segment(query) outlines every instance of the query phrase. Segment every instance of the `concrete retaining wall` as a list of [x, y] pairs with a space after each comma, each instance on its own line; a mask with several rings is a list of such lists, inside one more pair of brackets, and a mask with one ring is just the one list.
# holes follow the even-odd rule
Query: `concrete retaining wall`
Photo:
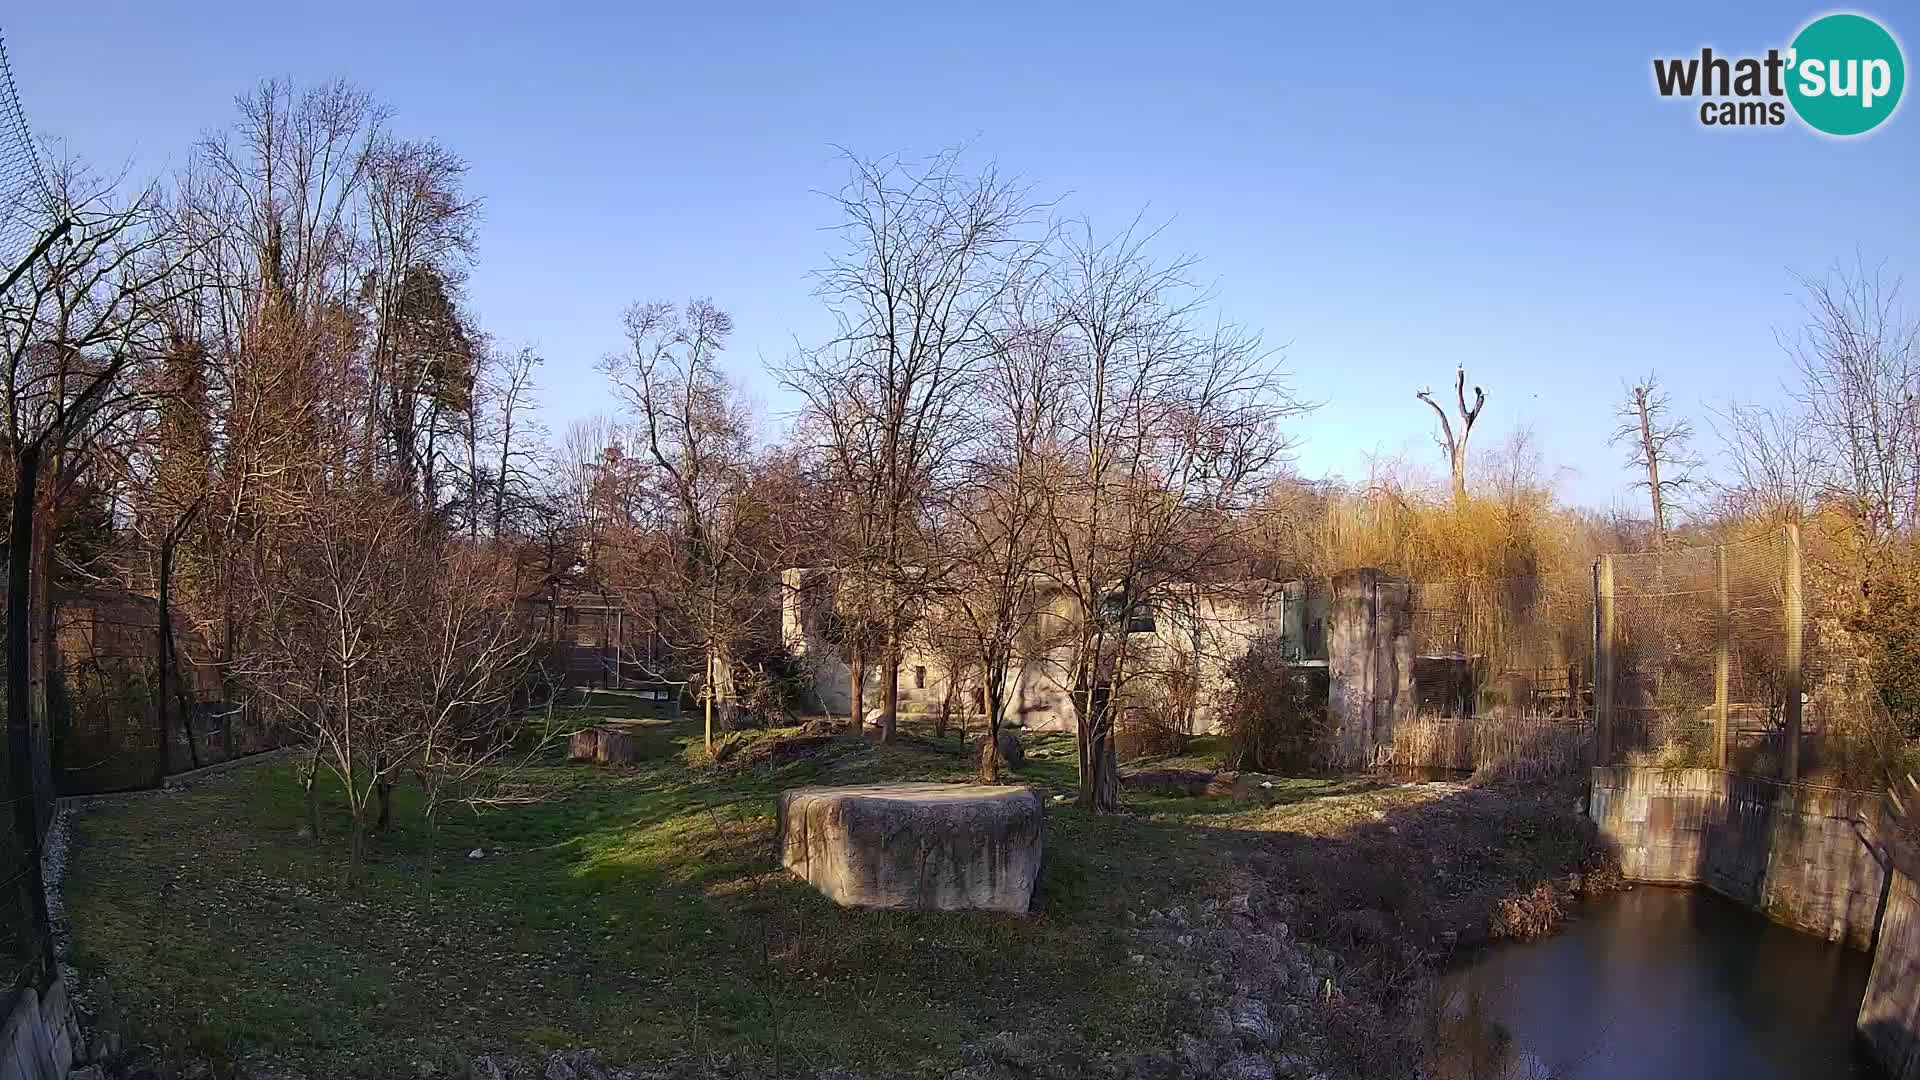
[[1785, 785], [1706, 769], [1670, 770], [1624, 767], [1594, 768], [1590, 813], [1602, 835], [1617, 847], [1625, 876], [1636, 881], [1670, 884], [1700, 884], [1751, 907], [1788, 926], [1862, 950], [1870, 949], [1886, 877], [1884, 853], [1876, 842], [1888, 813], [1880, 796], [1831, 789]]
[[1701, 885], [1761, 911], [1782, 924], [1875, 954], [1872, 969], [1856, 1025], [1873, 1056], [1894, 1080], [1920, 1080], [1920, 884], [1920, 852], [1900, 836], [1898, 811], [1887, 798], [1872, 794], [1773, 783], [1706, 769], [1676, 770], [1603, 766], [1592, 771], [1591, 815], [1601, 834], [1616, 847], [1627, 879], [1652, 883]]
[[1858, 1031], [1883, 1069], [1895, 1080], [1920, 1080], [1920, 890], [1913, 867], [1896, 864], [1890, 882], [1871, 973], [1857, 1021]]

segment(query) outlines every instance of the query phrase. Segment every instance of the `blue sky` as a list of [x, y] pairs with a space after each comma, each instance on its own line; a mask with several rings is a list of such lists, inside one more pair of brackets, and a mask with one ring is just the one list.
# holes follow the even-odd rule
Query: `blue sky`
[[[592, 363], [618, 342], [618, 314], [632, 299], [710, 296], [736, 315], [735, 371], [773, 413], [789, 403], [758, 368], [825, 328], [807, 273], [819, 264], [831, 215], [817, 192], [844, 176], [833, 150], [924, 152], [962, 141], [1112, 229], [1140, 214], [1166, 222], [1164, 250], [1199, 255], [1223, 314], [1285, 345], [1297, 391], [1326, 405], [1298, 427], [1302, 471], [1363, 476], [1368, 454], [1403, 452], [1439, 467], [1416, 388], [1447, 383], [1457, 362], [1490, 394], [1477, 442], [1491, 448], [1514, 424], [1532, 424], [1570, 499], [1604, 506], [1630, 481], [1607, 437], [1622, 380], [1656, 369], [1687, 413], [1729, 399], [1776, 399], [1786, 366], [1773, 334], [1799, 317], [1791, 274], [1860, 258], [1920, 280], [1920, 116], [1911, 102], [1875, 134], [1843, 143], [1799, 128], [1703, 129], [1692, 105], [1655, 96], [1649, 60], [1698, 52], [1763, 53], [1829, 7], [1776, 3], [1481, 6], [1444, 14], [1427, 5], [871, 5], [803, 6], [330, 3], [318, 6], [246, 3], [33, 5], [0, 17], [24, 105], [35, 128], [100, 164], [152, 175], [178, 166], [198, 132], [231, 121], [233, 97], [264, 77], [350, 78], [390, 103], [402, 135], [437, 138], [467, 158], [485, 211], [470, 297], [490, 333], [542, 348], [550, 424], [610, 406]], [[1901, 37], [1913, 64], [1920, 12], [1888, 4], [1864, 7]]]

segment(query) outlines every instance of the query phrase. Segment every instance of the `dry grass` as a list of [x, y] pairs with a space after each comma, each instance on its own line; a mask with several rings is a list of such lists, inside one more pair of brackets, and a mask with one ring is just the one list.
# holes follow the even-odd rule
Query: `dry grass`
[[1559, 928], [1567, 916], [1567, 897], [1551, 883], [1542, 882], [1526, 893], [1501, 899], [1489, 930], [1494, 938], [1533, 940], [1550, 935]]
[[1422, 716], [1394, 731], [1393, 765], [1405, 769], [1441, 769], [1474, 774], [1477, 781], [1535, 781], [1577, 775], [1591, 763], [1592, 723], [1540, 716], [1519, 716], [1458, 719]]

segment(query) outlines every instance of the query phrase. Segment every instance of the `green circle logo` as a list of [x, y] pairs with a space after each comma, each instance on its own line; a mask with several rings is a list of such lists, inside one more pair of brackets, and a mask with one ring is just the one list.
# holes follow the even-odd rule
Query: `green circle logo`
[[1809, 24], [1794, 38], [1790, 52], [1787, 94], [1795, 112], [1813, 129], [1835, 136], [1854, 136], [1870, 131], [1893, 114], [1904, 89], [1904, 60], [1898, 44], [1889, 32], [1873, 20], [1855, 13], [1825, 15]]

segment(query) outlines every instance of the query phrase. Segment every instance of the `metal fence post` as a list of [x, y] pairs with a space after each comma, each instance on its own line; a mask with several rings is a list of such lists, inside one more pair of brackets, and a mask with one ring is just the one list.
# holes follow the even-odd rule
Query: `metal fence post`
[[1614, 601], [1613, 560], [1611, 555], [1603, 554], [1596, 561], [1594, 569], [1595, 608], [1594, 651], [1596, 766], [1612, 764], [1615, 684], [1614, 671]]
[[1723, 771], [1728, 769], [1730, 764], [1729, 679], [1732, 629], [1729, 596], [1727, 554], [1725, 545], [1715, 545], [1717, 580], [1717, 627], [1714, 672], [1715, 714], [1717, 753], [1717, 767]]
[[1801, 545], [1798, 525], [1790, 523], [1784, 527], [1785, 546], [1784, 593], [1785, 649], [1784, 654], [1784, 707], [1787, 744], [1784, 763], [1784, 780], [1789, 783], [1797, 782], [1800, 770], [1800, 745], [1802, 732], [1803, 664], [1803, 610]]

